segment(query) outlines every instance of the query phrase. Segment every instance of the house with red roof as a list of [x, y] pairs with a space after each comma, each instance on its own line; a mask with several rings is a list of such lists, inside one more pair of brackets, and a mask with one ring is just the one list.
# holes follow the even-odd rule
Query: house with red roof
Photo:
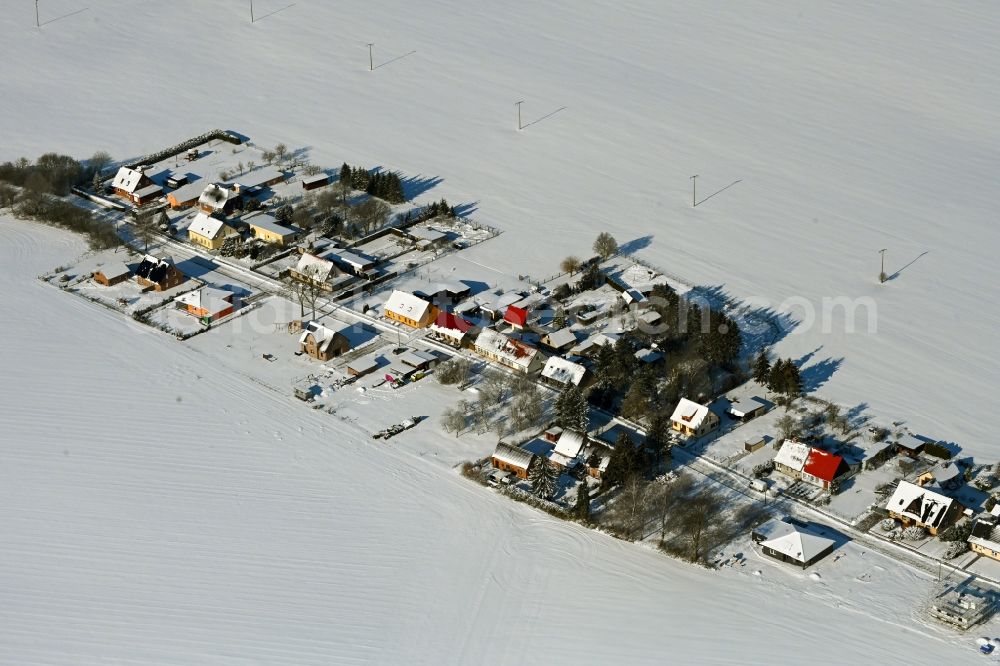
[[806, 482], [829, 491], [836, 478], [846, 472], [848, 467], [842, 457], [816, 448], [811, 449], [802, 470], [801, 479]]
[[466, 341], [469, 333], [473, 327], [472, 323], [452, 313], [440, 311], [435, 320], [430, 326], [431, 336], [448, 344], [455, 347], [462, 347]]
[[520, 330], [524, 329], [527, 325], [529, 313], [527, 309], [515, 306], [516, 305], [509, 305], [504, 316], [504, 321], [510, 324], [514, 328]]

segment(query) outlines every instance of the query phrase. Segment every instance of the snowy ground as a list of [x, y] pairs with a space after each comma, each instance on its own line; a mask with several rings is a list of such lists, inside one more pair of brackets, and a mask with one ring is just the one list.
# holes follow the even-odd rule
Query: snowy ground
[[[931, 663], [981, 663], [971, 640], [915, 621], [909, 610], [922, 600], [930, 581], [880, 557], [866, 570], [878, 592], [859, 598], [864, 589], [848, 575], [831, 578], [839, 562], [822, 565], [823, 584], [768, 562], [756, 565], [762, 576], [731, 576], [709, 572], [546, 516], [464, 480], [442, 458], [422, 454], [453, 446], [488, 447], [467, 438], [446, 444], [433, 423], [423, 424], [386, 444], [374, 444], [365, 429], [307, 407], [240, 370], [263, 360], [227, 358], [222, 351], [235, 322], [183, 343], [33, 279], [46, 267], [70, 260], [81, 248], [78, 238], [42, 227], [0, 219], [0, 300], [7, 315], [0, 323], [6, 381], [0, 383], [0, 427], [6, 435], [0, 467], [1, 609], [0, 661], [12, 663], [450, 663], [663, 663], [727, 664], [766, 654], [770, 664], [800, 663], [803, 637], [835, 632], [852, 636], [834, 650], [813, 655], [813, 663], [888, 663], [904, 655]], [[396, 421], [388, 406], [410, 405], [410, 400], [391, 400], [358, 411]], [[423, 399], [443, 400], [452, 390], [422, 379]], [[38, 321], [57, 322], [74, 337], [36, 334]], [[581, 621], [598, 628], [607, 640], [579, 641]], [[275, 329], [274, 345], [292, 337]]]

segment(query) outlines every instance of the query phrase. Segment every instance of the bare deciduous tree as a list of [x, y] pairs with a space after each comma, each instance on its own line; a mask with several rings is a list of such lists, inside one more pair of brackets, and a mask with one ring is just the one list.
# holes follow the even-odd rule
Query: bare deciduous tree
[[280, 143], [275, 146], [274, 152], [279, 162], [284, 160], [288, 152], [287, 146], [283, 143]]
[[157, 223], [155, 215], [149, 210], [138, 212], [135, 222], [135, 235], [137, 239], [143, 243], [144, 253], [148, 251], [150, 241], [154, 238], [156, 231]]
[[568, 273], [572, 275], [579, 271], [581, 266], [581, 262], [579, 258], [574, 256], [569, 256], [561, 261], [560, 267], [563, 272]]
[[269, 165], [273, 164], [273, 163], [276, 158], [276, 152], [267, 150], [262, 152], [262, 157], [267, 163]]
[[354, 209], [354, 217], [359, 221], [367, 234], [380, 228], [386, 224], [391, 213], [391, 208], [384, 202], [371, 196]]
[[619, 248], [616, 240], [607, 232], [601, 232], [594, 241], [593, 248], [594, 252], [599, 255], [602, 259], [606, 259], [615, 254]]
[[100, 149], [93, 154], [89, 161], [89, 166], [94, 170], [95, 174], [101, 174], [107, 166], [112, 163], [112, 158], [110, 154]]

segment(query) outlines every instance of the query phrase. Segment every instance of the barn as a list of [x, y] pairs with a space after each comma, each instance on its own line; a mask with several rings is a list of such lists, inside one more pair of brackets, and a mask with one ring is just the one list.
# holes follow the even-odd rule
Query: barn
[[126, 281], [131, 277], [131, 271], [127, 265], [123, 262], [118, 261], [107, 263], [92, 274], [93, 279], [97, 283], [107, 287]]

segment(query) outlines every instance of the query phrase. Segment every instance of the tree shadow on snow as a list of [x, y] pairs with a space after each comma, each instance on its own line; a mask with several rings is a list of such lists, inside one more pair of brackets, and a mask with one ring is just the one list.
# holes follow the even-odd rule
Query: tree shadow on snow
[[824, 385], [840, 367], [843, 363], [844, 358], [827, 358], [804, 368], [800, 365], [800, 375], [803, 392], [809, 393], [814, 392]]

